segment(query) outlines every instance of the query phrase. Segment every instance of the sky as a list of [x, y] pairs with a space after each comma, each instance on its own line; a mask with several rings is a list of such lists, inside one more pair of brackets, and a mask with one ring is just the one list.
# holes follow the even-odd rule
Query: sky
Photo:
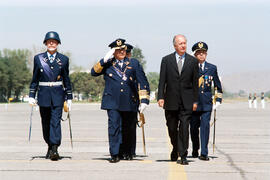
[[263, 0], [254, 1], [248, 0], [204, 0], [191, 0], [187, 1], [181, 0], [135, 0], [131, 1], [121, 0], [90, 0], [78, 0], [74, 1], [64, 0], [9, 0], [0, 2], [0, 50], [5, 48], [16, 49], [39, 47], [43, 47], [42, 42], [47, 31], [55, 31], [59, 33], [62, 43], [59, 47], [60, 51], [71, 52], [71, 59], [73, 63], [88, 69], [97, 61], [104, 57], [109, 50], [108, 45], [117, 38], [126, 39], [127, 43], [137, 46], [141, 49], [147, 63], [145, 71], [150, 72], [159, 72], [161, 58], [175, 51], [172, 44], [173, 35], [184, 34], [187, 38], [187, 52], [191, 54], [191, 46], [199, 41], [205, 41], [209, 46], [207, 61], [217, 65], [220, 76], [239, 72], [260, 71], [270, 70], [269, 54], [270, 50], [270, 2]]

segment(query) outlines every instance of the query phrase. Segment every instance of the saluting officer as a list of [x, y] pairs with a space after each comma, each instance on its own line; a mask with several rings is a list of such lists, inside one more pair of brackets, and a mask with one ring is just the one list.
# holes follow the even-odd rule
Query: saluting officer
[[[215, 110], [221, 103], [222, 99], [222, 89], [220, 80], [218, 75], [216, 66], [207, 62], [206, 61], [208, 47], [206, 43], [202, 42], [199, 42], [193, 45], [192, 50], [199, 63], [199, 98], [197, 110], [192, 113], [192, 119], [190, 123], [190, 127], [191, 137], [193, 148], [192, 157], [198, 157], [198, 152], [200, 144], [199, 141], [199, 127], [200, 129], [201, 153], [199, 159], [209, 161], [208, 152], [208, 147], [210, 128], [210, 122], [212, 107], [212, 105]], [[216, 96], [217, 96], [215, 105], [213, 105], [212, 100], [212, 82], [217, 92]]]
[[[132, 140], [132, 127], [134, 127], [134, 117], [137, 116], [138, 104], [140, 103], [139, 107], [140, 112], [143, 112], [149, 103], [149, 85], [142, 67], [137, 59], [128, 59], [126, 56], [126, 51], [127, 47], [124, 39], [117, 39], [108, 46], [112, 49], [105, 55], [105, 57], [95, 64], [91, 71], [92, 76], [104, 75], [105, 87], [102, 99], [101, 109], [107, 110], [108, 118], [108, 124], [109, 142], [111, 158], [109, 162], [114, 163], [121, 161], [119, 155], [120, 144], [124, 143], [124, 148], [123, 152], [131, 156], [131, 150], [130, 143]], [[140, 102], [135, 97], [138, 92], [134, 85], [134, 81], [137, 81], [140, 90], [139, 95]], [[122, 125], [127, 128], [122, 133]]]
[[35, 105], [36, 103], [35, 98], [37, 90], [38, 92], [37, 102], [40, 107], [40, 112], [42, 123], [43, 137], [45, 141], [48, 145], [48, 150], [46, 155], [46, 159], [57, 160], [60, 158], [57, 150], [61, 143], [61, 121], [63, 106], [65, 99], [67, 99], [67, 103], [69, 110], [71, 110], [72, 96], [71, 86], [70, 82], [69, 73], [69, 58], [66, 56], [57, 52], [57, 47], [61, 42], [59, 36], [57, 32], [50, 31], [46, 34], [43, 42], [47, 47], [47, 51], [43, 53], [39, 54], [34, 57], [34, 62], [33, 75], [30, 87], [29, 100], [30, 105]]

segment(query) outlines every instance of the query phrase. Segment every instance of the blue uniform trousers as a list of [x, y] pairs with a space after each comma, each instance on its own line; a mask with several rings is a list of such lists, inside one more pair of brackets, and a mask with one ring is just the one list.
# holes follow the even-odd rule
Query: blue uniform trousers
[[61, 143], [61, 123], [62, 111], [63, 107], [61, 106], [53, 106], [49, 107], [40, 107], [40, 113], [42, 121], [43, 138], [48, 145], [49, 146], [55, 145], [59, 146]]
[[[203, 155], [207, 156], [208, 154], [208, 146], [210, 129], [210, 125], [211, 111], [197, 111], [192, 113], [192, 119], [190, 123], [191, 140], [192, 140], [193, 147], [193, 151], [196, 152], [199, 150], [200, 145], [199, 140], [201, 143], [201, 155]], [[199, 136], [199, 131], [200, 133], [200, 139]], [[199, 129], [200, 127], [200, 131]]]
[[[107, 110], [108, 118], [109, 118], [108, 123], [109, 144], [109, 149], [111, 156], [122, 154], [131, 154], [132, 152], [132, 145], [131, 143], [134, 138], [134, 128], [136, 124], [134, 116], [138, 114], [135, 112], [125, 111], [111, 110]], [[120, 151], [120, 147], [121, 145], [121, 149]]]

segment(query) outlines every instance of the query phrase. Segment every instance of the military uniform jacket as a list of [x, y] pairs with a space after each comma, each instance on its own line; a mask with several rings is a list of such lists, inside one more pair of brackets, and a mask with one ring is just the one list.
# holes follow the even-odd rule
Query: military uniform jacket
[[[51, 64], [48, 59], [47, 52], [36, 55], [34, 58], [34, 64], [32, 82], [31, 80], [29, 97], [35, 98], [37, 90], [38, 92], [38, 96], [37, 98], [39, 106], [47, 107], [54, 106], [63, 106], [65, 98], [72, 99], [72, 94], [70, 81], [69, 74], [69, 61], [68, 57], [64, 55], [57, 52], [55, 59]], [[63, 85], [55, 86], [39, 86], [39, 82], [63, 82]]]
[[212, 97], [213, 96], [212, 91], [212, 81], [214, 85], [214, 87], [216, 90], [216, 101], [220, 102], [221, 104], [222, 98], [222, 88], [221, 83], [219, 79], [216, 66], [205, 61], [204, 69], [202, 72], [200, 68], [199, 71], [199, 99], [198, 104], [197, 111], [212, 111], [213, 100]]
[[164, 110], [179, 110], [181, 102], [186, 110], [191, 111], [194, 103], [198, 103], [198, 63], [197, 59], [187, 53], [186, 53], [184, 62], [183, 67], [181, 71], [181, 76], [179, 73], [176, 59], [175, 52], [164, 57], [163, 58], [161, 64], [160, 72], [160, 76], [158, 90], [158, 99], [164, 99]]
[[[149, 104], [149, 84], [146, 77], [144, 72], [138, 60], [125, 58], [123, 61], [123, 65], [122, 67], [117, 63], [115, 57], [110, 61], [105, 64], [103, 59], [98, 62], [91, 70], [91, 75], [94, 76], [104, 75], [105, 85], [102, 100], [101, 108], [106, 110], [111, 109], [122, 111], [134, 111], [134, 112], [138, 111], [138, 103], [143, 103]], [[140, 102], [138, 101], [137, 95], [139, 94], [139, 98]], [[139, 87], [139, 93], [136, 91]], [[140, 85], [136, 88], [136, 84]]]

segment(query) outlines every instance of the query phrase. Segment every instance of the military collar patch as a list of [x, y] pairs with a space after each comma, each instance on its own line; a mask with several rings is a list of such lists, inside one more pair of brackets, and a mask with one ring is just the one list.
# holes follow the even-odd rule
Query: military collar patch
[[48, 60], [47, 57], [43, 57], [42, 61], [43, 60], [46, 64]]
[[58, 57], [56, 60], [56, 62], [61, 66], [62, 65], [61, 61]]
[[128, 65], [131, 63], [128, 61], [126, 61], [125, 64]]

